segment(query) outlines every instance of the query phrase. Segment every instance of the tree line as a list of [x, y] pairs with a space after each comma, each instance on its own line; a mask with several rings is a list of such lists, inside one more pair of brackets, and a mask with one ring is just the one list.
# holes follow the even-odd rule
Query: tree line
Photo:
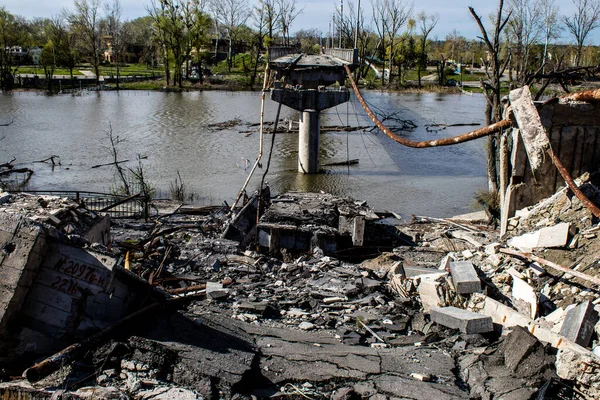
[[[151, 0], [146, 8], [147, 15], [130, 21], [124, 19], [120, 0], [75, 0], [72, 9], [51, 18], [24, 19], [0, 7], [0, 88], [10, 89], [13, 84], [14, 69], [20, 64], [15, 55], [15, 48], [41, 48], [39, 62], [49, 79], [58, 66], [68, 69], [72, 78], [75, 67], [83, 62], [89, 63], [98, 79], [108, 49], [119, 79], [120, 69], [136, 45], [139, 60], [149, 65], [163, 65], [167, 83], [181, 87], [192, 66], [200, 70], [201, 66], [218, 61], [220, 45], [227, 43], [226, 60], [228, 68], [232, 70], [236, 43], [244, 43], [251, 60], [251, 85], [255, 82], [259, 62], [266, 49], [273, 45], [300, 45], [304, 52], [320, 52], [323, 47], [357, 47], [363, 63], [356, 73], [358, 79], [367, 75], [370, 69], [378, 70], [381, 85], [403, 84], [408, 71], [417, 70], [418, 85], [422, 86], [421, 77], [428, 66], [437, 65], [437, 82], [444, 83], [448, 62], [485, 67], [488, 76], [483, 84], [492, 107], [491, 115], [497, 114], [499, 87], [497, 79], [507, 71], [516, 86], [531, 82], [533, 77], [550, 76], [557, 71], [598, 64], [597, 48], [587, 46], [591, 33], [600, 25], [600, 0], [571, 0], [575, 9], [571, 14], [561, 15], [557, 0], [499, 0], [497, 13], [487, 18], [479, 16], [474, 8], [470, 8], [474, 21], [481, 29], [481, 36], [468, 41], [457, 29], [448, 33], [443, 40], [432, 38], [432, 32], [441, 18], [438, 14], [415, 10], [409, 0], [371, 0], [360, 8], [353, 1], [347, 2], [347, 10], [336, 9], [328, 32], [311, 29], [300, 30], [294, 36], [290, 34], [293, 23], [303, 10], [296, 0], [260, 0], [256, 6], [250, 6], [246, 0]], [[568, 44], [556, 42], [561, 36], [570, 38]], [[370, 11], [370, 17], [365, 17], [365, 9]], [[201, 70], [197, 77], [202, 80]]]
[[[89, 63], [98, 79], [100, 75], [100, 67], [106, 60], [108, 53], [116, 71], [118, 80], [120, 69], [135, 45], [141, 62], [150, 65], [163, 65], [168, 84], [182, 86], [184, 78], [193, 65], [197, 67], [215, 60], [221, 42], [228, 42], [227, 65], [232, 68], [235, 42], [247, 42], [258, 61], [261, 51], [278, 40], [283, 43], [290, 44], [290, 27], [301, 11], [294, 0], [260, 0], [257, 6], [251, 7], [246, 0], [151, 0], [146, 8], [148, 15], [130, 21], [124, 19], [120, 0], [75, 0], [72, 10], [65, 10], [58, 15], [50, 18], [36, 18], [29, 20], [11, 13], [4, 7], [0, 7], [0, 88], [8, 91], [14, 84], [14, 72], [22, 62], [18, 49], [41, 48], [39, 63], [48, 78], [52, 77], [57, 66], [69, 69], [72, 78], [75, 67], [82, 63]], [[205, 50], [213, 44], [215, 48], [215, 54]]]

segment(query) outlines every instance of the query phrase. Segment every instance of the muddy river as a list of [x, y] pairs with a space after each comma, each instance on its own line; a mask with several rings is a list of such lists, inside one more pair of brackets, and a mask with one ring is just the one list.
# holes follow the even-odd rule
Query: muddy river
[[[148, 157], [143, 161], [147, 176], [160, 192], [166, 194], [178, 171], [198, 204], [219, 204], [226, 200], [231, 204], [257, 156], [259, 140], [258, 128], [250, 125], [259, 122], [260, 94], [251, 92], [225, 92], [221, 91], [172, 93], [126, 91], [91, 93], [80, 96], [65, 95], [49, 97], [38, 93], [0, 94], [0, 124], [15, 120], [11, 125], [0, 129], [0, 164], [16, 157], [18, 165], [36, 170], [27, 188], [34, 190], [80, 190], [108, 192], [116, 183], [113, 167], [91, 168], [95, 165], [111, 162], [107, 136], [108, 128], [125, 141], [119, 146], [120, 158], [134, 160], [137, 153]], [[402, 147], [376, 130], [322, 133], [321, 141], [321, 164], [359, 159], [358, 165], [326, 168], [324, 174], [304, 175], [297, 173], [297, 133], [277, 134], [270, 171], [266, 179], [275, 193], [291, 190], [324, 191], [365, 200], [376, 209], [394, 211], [403, 215], [449, 216], [473, 210], [473, 196], [476, 191], [485, 188], [485, 139], [445, 148], [415, 149]], [[396, 94], [365, 91], [365, 98], [376, 109], [415, 122], [417, 129], [401, 134], [413, 140], [441, 138], [466, 132], [478, 126], [439, 128], [435, 124], [483, 124], [484, 99], [482, 95], [414, 94]], [[370, 121], [354, 97], [351, 102], [322, 112], [321, 126], [366, 126]], [[48, 164], [32, 162], [52, 156], [60, 155], [61, 165], [53, 168]], [[277, 104], [267, 99], [266, 121], [274, 121]], [[221, 130], [210, 126], [237, 119], [239, 124]], [[264, 169], [259, 169], [249, 185], [252, 190], [257, 188]], [[297, 119], [297, 113], [282, 106], [282, 118]], [[272, 136], [266, 135], [266, 142], [266, 158]], [[124, 164], [133, 167], [135, 162]]]

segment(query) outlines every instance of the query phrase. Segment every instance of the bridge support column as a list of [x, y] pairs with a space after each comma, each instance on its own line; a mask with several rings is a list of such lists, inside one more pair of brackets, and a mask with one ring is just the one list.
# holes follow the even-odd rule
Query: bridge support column
[[319, 173], [320, 130], [320, 112], [325, 109], [337, 106], [349, 100], [349, 93], [344, 87], [336, 90], [316, 89], [288, 89], [274, 88], [271, 93], [271, 99], [301, 112], [299, 123], [298, 171], [307, 174]]
[[307, 174], [319, 173], [320, 149], [320, 112], [313, 110], [306, 110], [301, 113], [299, 121], [298, 171]]

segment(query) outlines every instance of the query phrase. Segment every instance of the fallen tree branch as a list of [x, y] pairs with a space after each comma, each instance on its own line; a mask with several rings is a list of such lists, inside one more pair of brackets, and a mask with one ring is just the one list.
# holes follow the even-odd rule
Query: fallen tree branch
[[525, 253], [510, 249], [502, 248], [498, 250], [505, 254], [522, 258], [539, 263], [548, 267], [576, 277], [596, 285], [600, 285], [600, 279], [569, 268], [552, 262], [536, 256], [530, 253]]
[[5, 168], [12, 169], [13, 167], [13, 162], [16, 161], [16, 158], [13, 158], [13, 159], [6, 163], [0, 164], [0, 168]]
[[35, 172], [34, 171], [28, 168], [20, 168], [16, 169], [12, 168], [4, 171], [0, 171], [0, 176], [5, 176], [9, 175], [13, 173], [27, 173], [30, 175], [31, 175]]
[[52, 165], [55, 166], [56, 164], [57, 163], [53, 160], [56, 158], [59, 158], [60, 160], [60, 156], [56, 155], [53, 155], [45, 159], [37, 161], [33, 161], [33, 163], [46, 163], [47, 161], [51, 161]]
[[123, 163], [131, 161], [129, 160], [121, 160], [123, 161], [119, 161], [107, 163], [95, 165], [91, 167], [92, 169], [101, 167], [105, 166], [109, 166], [117, 164], [117, 165]]

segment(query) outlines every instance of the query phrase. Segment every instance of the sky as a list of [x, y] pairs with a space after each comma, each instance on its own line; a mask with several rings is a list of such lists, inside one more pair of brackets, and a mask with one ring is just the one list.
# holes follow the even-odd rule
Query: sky
[[[439, 13], [440, 19], [430, 38], [443, 40], [446, 35], [455, 30], [468, 39], [475, 39], [479, 34], [478, 28], [467, 8], [471, 5], [487, 25], [490, 13], [495, 12], [497, 7], [497, 0], [415, 0], [413, 3], [415, 12], [424, 11], [428, 13]], [[297, 0], [298, 8], [304, 7], [303, 11], [294, 22], [291, 28], [292, 33], [303, 29], [317, 28], [326, 34], [332, 15], [340, 5], [339, 0]], [[64, 9], [73, 10], [73, 0], [2, 0], [0, 6], [4, 6], [9, 12], [29, 18], [36, 17], [49, 17], [57, 15]], [[121, 0], [124, 18], [133, 19], [147, 14], [145, 7], [149, 4], [150, 0]], [[557, 0], [561, 14], [573, 13], [574, 8], [570, 0]], [[370, 20], [371, 11], [371, 4], [369, 0], [361, 0], [361, 6], [364, 10], [367, 21]], [[592, 33], [590, 44], [600, 45], [600, 28]], [[345, 0], [344, 9], [346, 13], [348, 9], [347, 3], [350, 0]], [[249, 0], [249, 3], [254, 4], [256, 0]], [[358, 0], [352, 0], [356, 5]], [[566, 37], [562, 41], [569, 41]]]

